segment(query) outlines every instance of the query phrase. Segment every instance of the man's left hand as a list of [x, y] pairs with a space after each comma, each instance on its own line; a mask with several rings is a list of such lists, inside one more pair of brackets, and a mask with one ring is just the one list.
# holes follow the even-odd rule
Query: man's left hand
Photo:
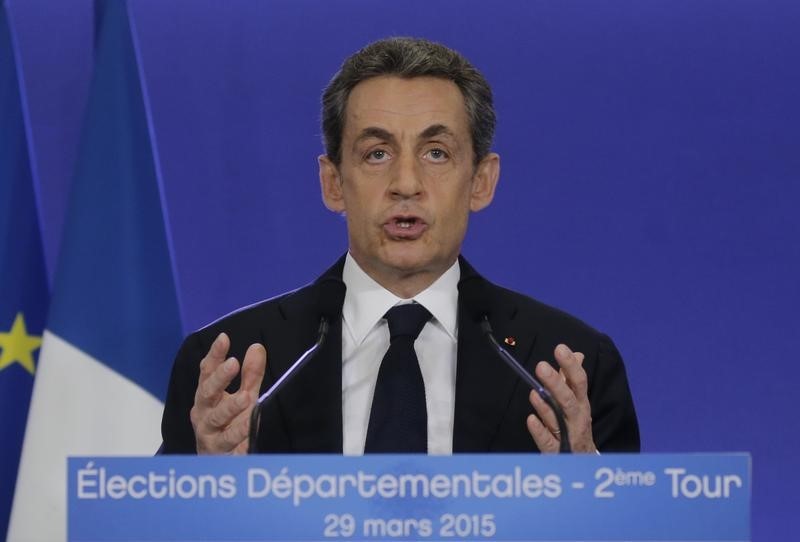
[[[555, 347], [555, 358], [561, 370], [556, 372], [551, 365], [544, 361], [539, 362], [535, 369], [536, 376], [563, 410], [568, 431], [572, 451], [578, 453], [596, 453], [597, 449], [593, 440], [591, 410], [588, 395], [587, 375], [582, 366], [584, 355], [579, 352], [572, 352], [564, 343]], [[550, 408], [533, 389], [530, 394], [530, 401], [538, 415], [531, 414], [527, 420], [527, 427], [541, 453], [555, 453], [559, 451], [561, 437], [555, 415]]]

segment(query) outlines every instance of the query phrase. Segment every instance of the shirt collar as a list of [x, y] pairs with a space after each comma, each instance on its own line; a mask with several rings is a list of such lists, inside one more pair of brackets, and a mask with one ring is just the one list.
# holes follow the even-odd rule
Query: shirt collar
[[347, 252], [342, 278], [346, 286], [346, 292], [343, 307], [343, 321], [356, 345], [361, 344], [369, 332], [383, 317], [386, 312], [396, 304], [413, 300], [422, 305], [432, 314], [434, 323], [439, 326], [455, 341], [456, 335], [458, 292], [457, 286], [460, 278], [460, 268], [457, 261], [430, 286], [409, 300], [404, 300], [385, 289], [367, 274]]

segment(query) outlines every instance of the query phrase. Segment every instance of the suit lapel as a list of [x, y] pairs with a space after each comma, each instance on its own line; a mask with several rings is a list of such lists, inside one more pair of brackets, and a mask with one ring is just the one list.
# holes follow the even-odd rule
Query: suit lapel
[[[491, 349], [479, 326], [459, 295], [459, 315], [453, 452], [485, 452], [490, 451], [515, 391], [522, 383], [516, 375]], [[504, 346], [519, 360], [524, 363], [533, 346], [535, 335], [533, 330], [523, 328], [524, 322], [517, 319], [517, 308], [512, 296], [482, 278], [464, 259], [460, 257], [461, 271], [461, 280], [481, 280], [487, 293], [488, 312], [496, 339], [502, 344], [508, 340]], [[524, 424], [524, 418], [519, 423]]]
[[[342, 453], [341, 347], [342, 326], [340, 317], [331, 324], [326, 342], [316, 358], [311, 360], [281, 394], [279, 398], [282, 414], [292, 451], [304, 453]], [[298, 355], [316, 341], [319, 324], [319, 318], [315, 290], [312, 284], [300, 299], [295, 299], [291, 296], [281, 303], [280, 310], [286, 322], [289, 335], [296, 338]], [[341, 278], [344, 261], [344, 257], [319, 277], [317, 283], [328, 277]]]

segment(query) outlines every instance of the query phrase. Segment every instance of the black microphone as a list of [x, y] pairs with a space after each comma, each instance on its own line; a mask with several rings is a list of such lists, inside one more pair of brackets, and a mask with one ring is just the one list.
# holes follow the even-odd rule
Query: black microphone
[[319, 352], [324, 344], [332, 322], [341, 315], [346, 287], [341, 279], [332, 277], [326, 277], [316, 283], [318, 303], [318, 312], [320, 319], [319, 329], [316, 342], [299, 357], [278, 379], [272, 386], [259, 397], [251, 412], [248, 442], [248, 454], [257, 453], [257, 442], [260, 429], [260, 420], [264, 405], [268, 403], [300, 370], [304, 366]]
[[553, 411], [557, 421], [560, 439], [559, 453], [571, 453], [568, 431], [563, 411], [559, 404], [555, 401], [549, 391], [506, 350], [495, 338], [489, 319], [489, 296], [484, 282], [476, 278], [467, 278], [459, 282], [458, 287], [462, 304], [471, 318], [480, 325], [481, 329], [495, 353], [521, 378], [532, 388]]

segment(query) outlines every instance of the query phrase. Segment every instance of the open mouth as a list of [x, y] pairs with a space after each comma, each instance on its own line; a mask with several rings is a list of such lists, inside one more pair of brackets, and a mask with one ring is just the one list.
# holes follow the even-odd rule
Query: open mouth
[[427, 224], [423, 220], [418, 217], [412, 216], [395, 216], [384, 224], [384, 229], [389, 237], [401, 240], [413, 240], [419, 238], [427, 228]]
[[417, 223], [418, 219], [415, 217], [411, 217], [407, 218], [399, 218], [395, 219], [395, 224], [396, 222], [397, 227], [404, 229], [409, 229], [413, 227]]

